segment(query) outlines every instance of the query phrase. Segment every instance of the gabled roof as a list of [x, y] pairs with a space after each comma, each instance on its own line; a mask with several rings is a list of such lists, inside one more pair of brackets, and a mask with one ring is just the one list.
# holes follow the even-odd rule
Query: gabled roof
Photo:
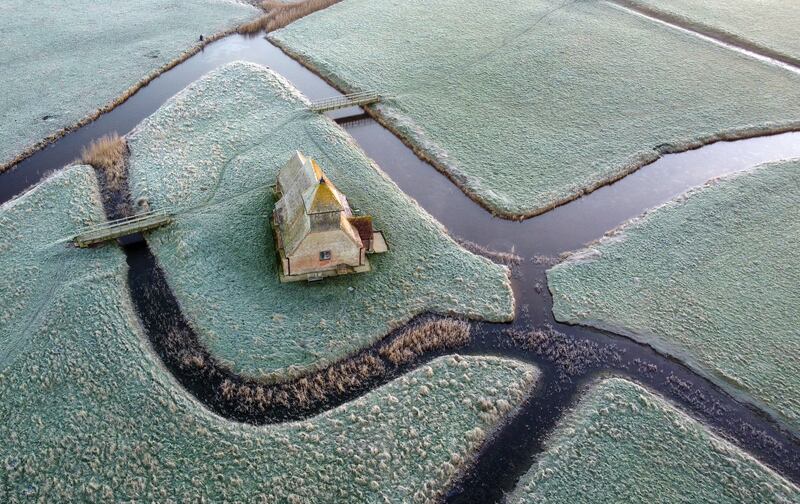
[[340, 212], [345, 210], [346, 202], [339, 192], [331, 182], [322, 177], [316, 185], [307, 189], [303, 196], [305, 208], [308, 214], [314, 214], [332, 212]]
[[311, 230], [310, 215], [325, 213], [340, 212], [342, 217], [339, 226], [352, 241], [360, 246], [359, 232], [351, 226], [346, 218], [352, 215], [346, 198], [325, 175], [323, 171], [315, 161], [297, 151], [278, 174], [277, 180], [283, 195], [276, 205], [275, 212], [279, 215], [277, 221], [284, 245], [284, 249], [287, 255], [293, 253]]

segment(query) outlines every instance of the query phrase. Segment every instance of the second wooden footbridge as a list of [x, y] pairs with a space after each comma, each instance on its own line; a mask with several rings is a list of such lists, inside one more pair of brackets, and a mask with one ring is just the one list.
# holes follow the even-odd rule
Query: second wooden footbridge
[[382, 97], [378, 92], [372, 91], [362, 91], [360, 92], [352, 93], [320, 100], [310, 104], [309, 109], [316, 112], [325, 112], [355, 106], [361, 106], [379, 102]]

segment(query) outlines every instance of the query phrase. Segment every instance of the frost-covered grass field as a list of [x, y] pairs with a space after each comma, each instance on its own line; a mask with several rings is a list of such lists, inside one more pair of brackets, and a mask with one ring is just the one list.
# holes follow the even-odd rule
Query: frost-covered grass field
[[62, 171], [48, 178], [33, 190], [0, 206], [0, 321], [0, 375], [4, 368], [29, 346], [29, 328], [41, 323], [50, 313], [52, 300], [64, 296], [68, 285], [76, 278], [92, 279], [101, 272], [103, 263], [120, 256], [120, 252], [102, 248], [93, 254], [83, 254], [68, 245], [70, 238], [86, 225], [104, 221], [104, 215], [93, 169], [84, 165]]
[[196, 45], [201, 34], [208, 36], [231, 29], [241, 22], [256, 16], [260, 10], [234, 0], [75, 0], [68, 2], [49, 0], [40, 1], [4, 0], [0, 5], [0, 35], [4, 44], [0, 56], [0, 108], [4, 119], [0, 127], [0, 168], [37, 142], [75, 124], [129, 91], [133, 86]]
[[515, 361], [489, 357], [442, 357], [352, 402], [306, 421], [276, 426], [255, 427], [224, 420], [206, 410], [183, 390], [159, 361], [141, 332], [128, 294], [125, 255], [114, 244], [91, 249], [75, 249], [62, 240], [84, 225], [104, 219], [96, 179], [90, 166], [66, 168], [26, 194], [0, 207], [0, 318], [0, 502], [40, 501], [45, 502], [156, 501], [383, 502], [431, 501], [461, 471], [493, 428], [523, 400], [539, 376], [535, 368]]
[[[176, 225], [151, 233], [148, 240], [191, 324], [212, 352], [239, 372], [258, 376], [271, 373], [284, 377], [286, 373], [334, 361], [367, 345], [423, 310], [505, 321], [513, 317], [513, 297], [505, 269], [458, 246], [433, 219], [396, 187], [352, 142], [340, 128], [324, 117], [309, 111], [297, 91], [271, 71], [253, 64], [235, 63], [218, 70], [190, 86], [140, 125], [129, 138], [131, 189], [135, 199], [147, 198], [151, 209], [179, 207]], [[334, 183], [345, 193], [352, 206], [374, 216], [375, 228], [383, 230], [391, 248], [386, 255], [369, 257], [374, 269], [371, 273], [333, 278], [314, 284], [305, 283], [279, 284], [269, 219], [274, 204], [270, 188], [279, 169], [297, 148], [318, 161]]]
[[735, 1], [721, 0], [630, 0], [634, 4], [643, 5], [681, 18], [690, 25], [697, 24], [715, 28], [742, 40], [773, 50], [791, 60], [800, 62], [800, 7], [795, 0], [739, 0]]
[[797, 352], [800, 305], [800, 218], [800, 160], [763, 165], [747, 172], [709, 182], [619, 228], [548, 271], [548, 285], [553, 294], [555, 317], [560, 321], [591, 325], [629, 334], [679, 356], [717, 378], [722, 383], [765, 403], [796, 427], [800, 424], [800, 357]]
[[723, 136], [733, 137], [800, 127], [800, 76], [598, 2], [445, 0], [436, 3], [420, 0], [345, 0], [272, 33], [269, 37], [346, 90], [375, 89], [389, 98], [378, 108], [383, 118], [475, 198], [502, 214], [525, 215], [537, 214], [620, 176], [658, 157], [657, 150], [679, 150]]
[[703, 426], [658, 396], [635, 384], [619, 378], [611, 378], [594, 385], [551, 435], [539, 460], [521, 480], [509, 503], [584, 502], [704, 502], [727, 503], [760, 502], [790, 503], [800, 501], [800, 489], [725, 440], [711, 433]]

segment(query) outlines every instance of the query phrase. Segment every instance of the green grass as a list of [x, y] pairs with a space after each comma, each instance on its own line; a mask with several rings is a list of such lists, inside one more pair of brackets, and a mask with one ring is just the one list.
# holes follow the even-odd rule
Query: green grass
[[183, 52], [195, 47], [201, 34], [205, 37], [234, 28], [238, 24], [257, 15], [260, 11], [235, 0], [74, 0], [65, 3], [57, 0], [29, 1], [23, 0], [4, 0], [0, 5], [0, 31], [4, 47], [0, 54], [0, 108], [4, 119], [0, 127], [0, 168], [35, 143], [65, 128], [72, 126], [102, 107], [129, 96], [139, 81], [155, 74], [163, 66], [177, 59]]
[[800, 9], [795, 1], [789, 0], [739, 0], [735, 1], [719, 0], [632, 0], [636, 3], [682, 18], [691, 25], [698, 24], [714, 28], [756, 45], [767, 48], [795, 61], [800, 61]]
[[800, 221], [797, 210], [800, 205], [800, 160], [763, 165], [753, 170], [714, 181], [632, 221], [548, 271], [548, 283], [553, 295], [555, 317], [560, 321], [591, 325], [629, 334], [684, 359], [728, 387], [765, 404], [797, 428], [800, 424], [800, 358], [797, 354], [800, 296]]
[[[349, 136], [328, 119], [309, 111], [297, 91], [271, 71], [253, 64], [235, 63], [221, 68], [187, 88], [140, 125], [129, 138], [131, 190], [135, 199], [147, 198], [151, 209], [179, 207], [176, 224], [149, 234], [149, 242], [189, 320], [211, 352], [243, 374], [285, 377], [341, 358], [373, 342], [422, 311], [431, 311], [504, 321], [513, 316], [513, 297], [505, 269], [462, 249], [445, 232], [443, 228], [405, 195], [353, 144]], [[346, 194], [351, 205], [374, 217], [375, 228], [383, 230], [391, 248], [386, 255], [369, 257], [374, 269], [371, 273], [334, 278], [317, 283], [279, 284], [269, 219], [273, 204], [269, 186], [296, 148], [317, 159], [332, 181]]]
[[800, 127], [800, 76], [598, 2], [445, 0], [441, 1], [346, 0], [272, 33], [269, 37], [346, 90], [375, 89], [388, 98], [377, 108], [386, 120], [470, 194], [500, 214], [525, 215], [537, 214], [618, 177], [656, 158], [659, 145], [679, 150], [724, 136], [733, 137]]
[[756, 502], [787, 503], [800, 501], [800, 489], [656, 395], [637, 385], [619, 378], [611, 378], [594, 385], [556, 429], [546, 443], [545, 451], [521, 481], [508, 502], [515, 504], [529, 503], [596, 502], [659, 503], [684, 502], [745, 503]]

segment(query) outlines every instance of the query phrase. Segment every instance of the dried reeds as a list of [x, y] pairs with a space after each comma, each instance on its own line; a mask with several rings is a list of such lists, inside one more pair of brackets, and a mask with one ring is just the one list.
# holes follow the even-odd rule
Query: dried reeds
[[92, 142], [89, 146], [82, 148], [81, 161], [92, 166], [104, 175], [105, 184], [108, 189], [115, 191], [119, 189], [125, 177], [125, 158], [128, 152], [127, 145], [124, 139], [115, 133], [104, 136]]
[[292, 22], [307, 15], [330, 6], [341, 0], [309, 0], [294, 2], [283, 2], [276, 0], [266, 0], [260, 5], [267, 13], [259, 18], [250, 22], [241, 25], [237, 28], [240, 34], [254, 34], [263, 31], [270, 32], [286, 26]]
[[275, 384], [264, 384], [251, 380], [236, 381], [230, 378], [223, 380], [217, 391], [218, 398], [240, 411], [249, 412], [256, 410], [262, 412], [275, 408], [290, 409], [307, 409], [315, 405], [326, 401], [335, 395], [353, 391], [363, 386], [369, 381], [384, 375], [386, 370], [383, 363], [376, 355], [363, 354], [335, 364], [290, 382]]
[[573, 338], [552, 329], [536, 329], [526, 332], [509, 330], [508, 333], [514, 342], [521, 347], [549, 360], [557, 367], [560, 378], [565, 380], [577, 375], [585, 373], [591, 367], [601, 363], [619, 363], [621, 359], [621, 351], [613, 345], [602, 345], [590, 340]]
[[451, 319], [443, 319], [424, 322], [408, 328], [390, 342], [380, 348], [379, 354], [397, 366], [411, 362], [420, 356], [433, 350], [452, 349], [466, 345], [470, 339], [470, 326], [466, 321]]
[[457, 243], [467, 250], [477, 255], [483, 256], [496, 263], [508, 266], [517, 265], [523, 261], [522, 257], [512, 252], [506, 252], [496, 251], [470, 241], [456, 238]]

